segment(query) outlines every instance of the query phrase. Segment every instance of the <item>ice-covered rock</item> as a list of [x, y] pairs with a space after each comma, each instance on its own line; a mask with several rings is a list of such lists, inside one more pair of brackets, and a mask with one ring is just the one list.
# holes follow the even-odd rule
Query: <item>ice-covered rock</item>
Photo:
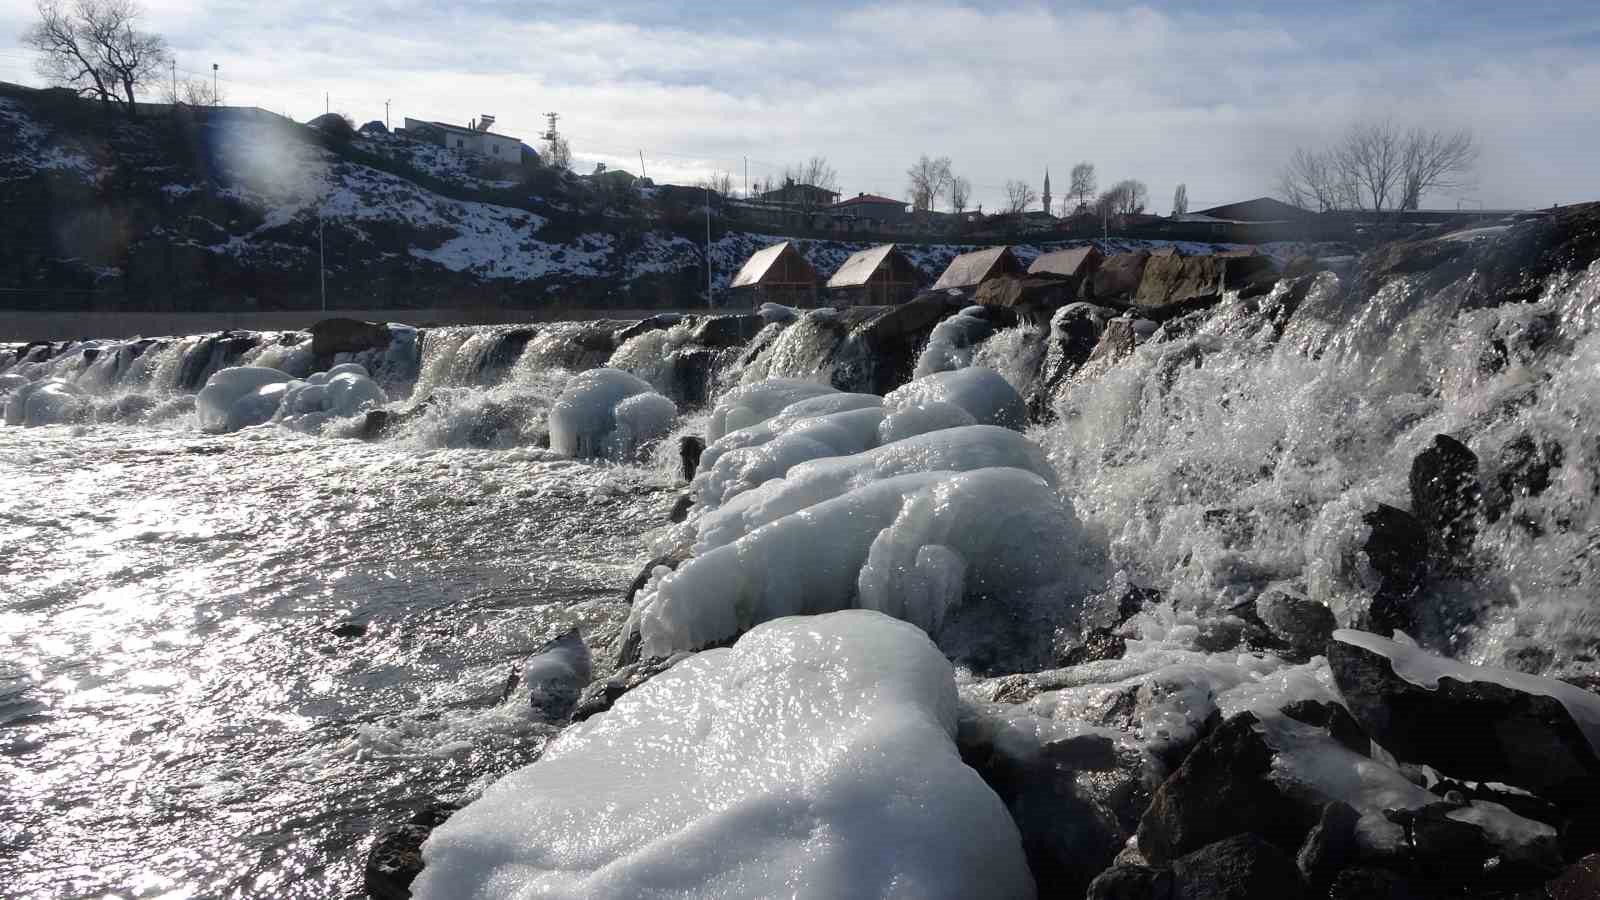
[[291, 383], [284, 392], [275, 417], [283, 424], [300, 431], [316, 433], [329, 421], [361, 415], [386, 403], [387, 397], [381, 387], [369, 377], [365, 368], [357, 364], [348, 363], [335, 366], [326, 372], [315, 373], [305, 380]]
[[951, 403], [936, 401], [903, 406], [888, 414], [879, 425], [878, 434], [879, 444], [886, 444], [934, 431], [978, 424], [977, 420], [965, 410]]
[[[805, 495], [785, 497], [762, 490], [766, 500], [802, 502], [801, 508], [699, 554], [645, 588], [635, 605], [630, 626], [638, 628], [646, 657], [701, 648], [732, 639], [760, 622], [795, 614], [814, 614], [858, 606], [882, 611], [925, 628], [953, 656], [989, 655], [996, 640], [1005, 644], [1013, 664], [1024, 664], [1049, 645], [1053, 620], [1069, 613], [1068, 597], [1081, 596], [1092, 551], [1071, 508], [1041, 476], [1016, 468], [987, 468], [964, 472], [916, 472], [873, 480], [812, 504]], [[748, 523], [728, 518], [721, 540]], [[778, 511], [741, 508], [759, 520]], [[960, 606], [981, 600], [980, 608], [960, 617]], [[831, 487], [848, 483], [848, 477], [833, 476]], [[831, 461], [842, 467], [860, 456]]]
[[533, 709], [547, 719], [553, 721], [564, 720], [571, 714], [592, 674], [592, 661], [590, 653], [578, 629], [573, 628], [544, 645], [525, 662], [521, 678], [528, 688], [528, 700]]
[[772, 378], [739, 387], [723, 395], [714, 408], [707, 425], [707, 441], [714, 444], [726, 434], [758, 424], [776, 415], [793, 403], [827, 394], [839, 393], [836, 389], [824, 384], [796, 379]]
[[644, 444], [662, 437], [670, 430], [677, 409], [671, 400], [653, 392], [649, 382], [617, 369], [599, 368], [580, 373], [569, 382], [549, 412], [550, 449], [575, 457], [604, 457], [619, 459], [630, 457]]
[[971, 367], [920, 377], [888, 394], [883, 404], [891, 413], [904, 408], [932, 403], [947, 403], [965, 411], [979, 424], [995, 425], [1020, 430], [1026, 426], [1027, 416], [1026, 404], [1016, 390], [998, 373], [982, 367]]
[[210, 376], [196, 398], [196, 412], [200, 427], [205, 431], [230, 432], [269, 421], [276, 412], [286, 389], [282, 387], [269, 391], [262, 390], [275, 385], [286, 385], [294, 379], [286, 373], [273, 368], [253, 366], [223, 368]]
[[612, 709], [564, 732], [538, 762], [508, 775], [434, 831], [422, 849], [426, 865], [411, 890], [419, 898], [718, 896], [1028, 898], [1035, 895], [1016, 828], [1000, 801], [960, 759], [956, 749], [957, 703], [951, 666], [920, 631], [872, 612], [853, 611], [769, 622], [727, 649], [701, 652], [620, 698]]
[[0, 399], [8, 396], [27, 384], [31, 383], [29, 379], [23, 375], [11, 373], [0, 373]]
[[873, 447], [877, 442], [879, 425], [884, 417], [883, 409], [872, 406], [808, 418], [792, 419], [780, 416], [726, 435], [706, 450], [701, 459], [703, 469], [694, 481], [693, 490], [699, 502], [706, 508], [715, 508], [731, 497], [776, 478], [781, 478], [795, 466], [811, 460], [855, 454]]
[[78, 386], [68, 381], [57, 379], [47, 379], [20, 385], [5, 397], [5, 421], [7, 425], [37, 426], [63, 424], [74, 424], [85, 420], [90, 414], [90, 404], [88, 398]]
[[974, 353], [978, 345], [993, 334], [995, 326], [988, 320], [986, 308], [980, 306], [968, 306], [955, 315], [945, 319], [933, 328], [926, 346], [917, 360], [913, 377], [920, 378], [937, 373], [962, 369], [971, 365]]

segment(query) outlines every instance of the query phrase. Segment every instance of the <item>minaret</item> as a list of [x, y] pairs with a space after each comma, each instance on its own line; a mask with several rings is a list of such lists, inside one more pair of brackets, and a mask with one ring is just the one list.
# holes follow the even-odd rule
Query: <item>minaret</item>
[[1052, 202], [1049, 173], [1047, 167], [1044, 176], [1042, 196], [1041, 198], [1044, 212], [1049, 214], [1052, 208], [1051, 204]]

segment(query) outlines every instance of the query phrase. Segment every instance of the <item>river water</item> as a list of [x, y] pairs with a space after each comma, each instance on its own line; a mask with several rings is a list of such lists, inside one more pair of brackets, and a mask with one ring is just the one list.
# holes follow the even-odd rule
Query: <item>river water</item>
[[[578, 463], [543, 450], [543, 414], [573, 369], [607, 361], [560, 329], [519, 336], [507, 328], [430, 331], [418, 345], [364, 360], [400, 408], [429, 395], [434, 401], [391, 440], [357, 441], [354, 425], [313, 436], [270, 425], [226, 435], [200, 434], [186, 397], [222, 364], [302, 365], [294, 348], [263, 335], [242, 354], [188, 338], [135, 355], [108, 343], [93, 360], [12, 364], [12, 374], [71, 379], [93, 390], [95, 424], [0, 428], [0, 890], [7, 897], [330, 897], [359, 894], [362, 857], [375, 832], [433, 797], [467, 795], [536, 755], [553, 731], [516, 700], [501, 702], [508, 670], [547, 640], [577, 625], [601, 661], [628, 613], [622, 595], [677, 495], [670, 452], [650, 464]], [[1056, 420], [1029, 431], [1049, 454], [1068, 498], [1116, 571], [1208, 615], [1280, 586], [1328, 604], [1345, 625], [1359, 617], [1377, 585], [1363, 555], [1363, 512], [1378, 501], [1406, 507], [1410, 461], [1439, 434], [1456, 434], [1479, 455], [1488, 499], [1470, 568], [1437, 582], [1417, 638], [1459, 658], [1557, 676], [1594, 673], [1599, 650], [1600, 520], [1600, 265], [1553, 281], [1537, 303], [1485, 308], [1399, 282], [1371, 297], [1352, 297], [1331, 273], [1292, 310], [1230, 298], [1204, 319], [1170, 323], [1109, 371], [1065, 385], [1055, 398]], [[773, 375], [839, 379], [826, 322], [808, 319], [724, 357], [718, 386]], [[1044, 354], [1038, 329], [1003, 329], [972, 355], [1027, 392]], [[609, 359], [669, 391], [682, 332], [664, 329], [617, 348]]]

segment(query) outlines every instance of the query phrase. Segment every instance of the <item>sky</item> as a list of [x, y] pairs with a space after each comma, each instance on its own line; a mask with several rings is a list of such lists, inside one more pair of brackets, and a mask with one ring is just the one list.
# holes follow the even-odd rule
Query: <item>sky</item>
[[[1155, 212], [1166, 213], [1176, 184], [1186, 183], [1191, 210], [1273, 193], [1278, 173], [1296, 146], [1321, 147], [1357, 122], [1376, 120], [1474, 133], [1482, 150], [1472, 184], [1426, 200], [1431, 207], [1533, 208], [1600, 197], [1600, 4], [1590, 2], [1237, 2], [984, 4], [822, 2], [730, 10], [728, 4], [631, 0], [599, 4], [462, 0], [450, 4], [143, 0], [145, 28], [166, 36], [182, 74], [209, 78], [215, 62], [227, 104], [262, 106], [303, 121], [330, 108], [365, 121], [410, 117], [463, 123], [484, 112], [498, 117], [494, 130], [537, 144], [547, 111], [557, 111], [580, 173], [604, 163], [646, 174], [659, 182], [695, 183], [714, 171], [730, 172], [737, 187], [781, 174], [785, 165], [823, 154], [838, 172], [841, 190], [906, 197], [906, 169], [922, 154], [947, 157], [974, 186], [974, 202], [995, 209], [1013, 178], [1039, 187], [1047, 167], [1058, 199], [1074, 162], [1095, 162], [1102, 188], [1123, 177], [1147, 183]], [[41, 84], [20, 36], [37, 16], [32, 0], [0, 0], [0, 80]]]

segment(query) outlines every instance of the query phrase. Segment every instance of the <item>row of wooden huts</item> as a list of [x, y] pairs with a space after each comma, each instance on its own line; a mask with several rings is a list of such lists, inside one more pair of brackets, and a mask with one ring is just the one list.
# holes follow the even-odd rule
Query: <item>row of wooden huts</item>
[[[894, 244], [880, 245], [854, 253], [824, 282], [791, 240], [765, 247], [750, 256], [729, 286], [752, 307], [768, 301], [795, 306], [815, 306], [825, 297], [831, 305], [892, 305], [911, 299], [928, 284], [927, 275]], [[1095, 266], [1102, 256], [1092, 244], [1043, 254], [1026, 268], [1007, 245], [982, 249], [956, 256], [933, 283], [931, 290], [974, 289], [992, 279], [1004, 276], [1040, 275], [1057, 278], [1076, 278]]]

